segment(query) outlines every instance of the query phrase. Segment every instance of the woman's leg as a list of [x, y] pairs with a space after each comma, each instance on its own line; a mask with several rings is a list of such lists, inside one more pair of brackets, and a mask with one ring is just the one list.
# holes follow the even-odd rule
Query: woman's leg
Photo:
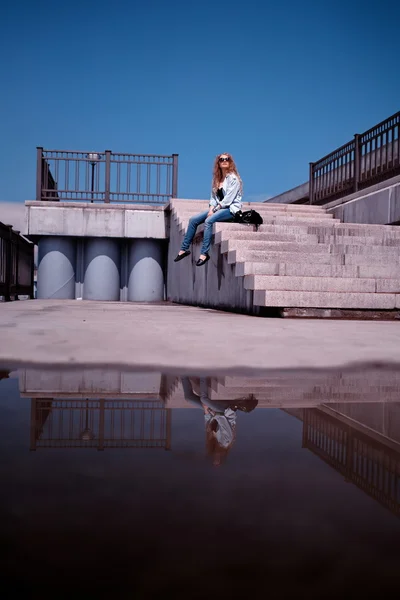
[[228, 207], [225, 209], [221, 209], [209, 217], [205, 219], [204, 236], [201, 252], [201, 256], [208, 254], [211, 244], [213, 225], [216, 222], [226, 222], [233, 221], [233, 216]]
[[190, 218], [186, 234], [182, 243], [181, 247], [181, 251], [187, 252], [189, 249], [196, 232], [198, 225], [205, 222], [208, 214], [208, 210], [198, 214]]

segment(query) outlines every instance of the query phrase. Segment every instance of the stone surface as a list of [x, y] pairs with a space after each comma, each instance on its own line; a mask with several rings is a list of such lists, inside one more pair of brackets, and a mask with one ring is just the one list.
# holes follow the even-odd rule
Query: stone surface
[[[327, 277], [307, 277], [285, 276], [276, 276], [246, 275], [244, 282], [245, 289], [260, 290], [290, 290], [294, 291], [349, 292], [355, 292], [374, 293], [376, 291], [376, 283], [374, 279]], [[382, 289], [378, 291], [396, 291], [393, 289]], [[392, 280], [397, 282], [397, 291], [399, 288], [400, 280]], [[390, 288], [390, 284], [386, 287]], [[389, 280], [382, 280], [386, 282]]]
[[150, 206], [139, 204], [115, 204], [43, 202], [36, 202], [30, 201], [26, 203], [26, 233], [32, 237], [50, 235], [85, 237], [142, 238], [165, 239], [168, 235], [168, 217], [164, 206]]
[[346, 292], [319, 292], [297, 291], [279, 291], [257, 290], [254, 293], [254, 304], [258, 306], [285, 307], [345, 308], [364, 309], [379, 309], [392, 310], [400, 306], [395, 294], [364, 293]]
[[164, 304], [157, 305], [68, 301], [33, 300], [10, 303], [2, 306], [0, 312], [0, 367], [40, 365], [94, 366], [109, 368], [119, 365], [125, 370], [141, 370], [156, 369], [178, 373], [203, 373], [208, 375], [224, 372], [236, 376], [241, 373], [260, 373], [265, 370], [340, 370], [372, 364], [400, 368], [400, 323], [324, 321], [265, 319], [198, 308]]

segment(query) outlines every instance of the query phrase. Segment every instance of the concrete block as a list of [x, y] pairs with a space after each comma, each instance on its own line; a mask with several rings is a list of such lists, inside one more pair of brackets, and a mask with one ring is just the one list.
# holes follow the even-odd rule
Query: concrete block
[[332, 308], [376, 309], [387, 310], [396, 308], [396, 294], [363, 293], [349, 292], [340, 293], [330, 292], [307, 292], [285, 291], [268, 291], [258, 290], [254, 292], [254, 304], [260, 306], [289, 307]]
[[345, 253], [347, 254], [337, 256], [344, 256], [344, 264], [349, 265], [370, 265], [395, 266], [399, 266], [399, 258], [397, 257], [388, 256], [384, 254], [357, 254]]
[[[83, 236], [88, 237], [103, 237], [120, 238], [124, 237], [124, 214], [122, 210], [108, 209], [102, 209], [90, 208], [88, 209], [83, 209]], [[75, 209], [71, 209], [72, 212]]]
[[[342, 218], [344, 222], [385, 224], [390, 222], [389, 189], [378, 191], [378, 192], [353, 201], [343, 205], [343, 211]], [[333, 209], [332, 213], [335, 214], [338, 209]]]
[[393, 223], [400, 222], [400, 184], [389, 187], [389, 218], [388, 222]]
[[400, 294], [400, 268], [399, 271], [399, 277], [396, 279], [376, 279], [376, 292], [387, 293], [396, 293]]
[[337, 292], [352, 292], [375, 293], [375, 279], [327, 277], [318, 277], [276, 276], [246, 275], [244, 281], [244, 285], [246, 289], [259, 290], [278, 290], [328, 292], [328, 291]]
[[[388, 279], [396, 279], [400, 278], [400, 265], [375, 265], [367, 264], [355, 267], [358, 272], [358, 276], [362, 278]], [[351, 268], [349, 265], [347, 268]]]
[[395, 259], [400, 257], [400, 248], [392, 247], [381, 245], [358, 245], [354, 244], [354, 245], [333, 244], [330, 246], [332, 254], [344, 254], [369, 256], [373, 257], [380, 256], [385, 256], [389, 259]]
[[125, 233], [125, 237], [130, 238], [141, 238], [164, 239], [168, 237], [168, 224], [165, 212], [155, 212], [135, 210], [128, 210], [125, 211], [125, 221], [124, 225]]
[[70, 209], [61, 207], [38, 207], [28, 206], [29, 216], [29, 235], [58, 235], [69, 236], [67, 235], [79, 236], [83, 236], [83, 208]]

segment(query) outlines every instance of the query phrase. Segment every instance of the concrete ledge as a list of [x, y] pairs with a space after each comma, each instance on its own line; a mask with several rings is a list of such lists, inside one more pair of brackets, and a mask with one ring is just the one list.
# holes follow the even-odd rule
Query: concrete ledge
[[41, 202], [27, 201], [26, 206], [26, 231], [29, 236], [55, 236], [130, 238], [141, 238], [164, 239], [168, 237], [168, 216], [164, 206], [133, 205], [111, 204], [51, 202]]
[[325, 205], [323, 206], [336, 218], [341, 219], [344, 223], [375, 224], [384, 224], [396, 223], [400, 221], [400, 176], [387, 180], [369, 188], [360, 191]]

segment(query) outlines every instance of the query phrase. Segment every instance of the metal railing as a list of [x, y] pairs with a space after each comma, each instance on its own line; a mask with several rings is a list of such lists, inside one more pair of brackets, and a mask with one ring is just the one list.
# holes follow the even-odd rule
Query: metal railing
[[169, 156], [157, 155], [114, 153], [109, 150], [100, 153], [73, 151], [45, 150], [38, 146], [37, 151], [37, 169], [36, 200], [41, 201], [63, 201], [120, 202], [166, 203], [172, 197], [177, 197], [178, 175], [178, 154]]
[[308, 448], [345, 477], [346, 481], [350, 481], [369, 495], [396, 514], [400, 516], [400, 454], [376, 440], [337, 419], [333, 416], [327, 414], [318, 409], [305, 409], [303, 420], [303, 447]]
[[362, 134], [356, 134], [352, 140], [316, 162], [310, 163], [309, 192], [310, 204], [327, 202], [344, 196], [394, 176], [400, 173], [400, 153], [399, 143], [400, 111], [394, 115], [370, 129]]
[[0, 296], [4, 297], [5, 301], [9, 301], [12, 299], [18, 299], [18, 296], [26, 295], [33, 299], [34, 271], [34, 244], [30, 242], [13, 229], [11, 225], [6, 225], [0, 222]]
[[170, 449], [171, 439], [171, 412], [160, 400], [109, 400], [101, 399], [74, 400], [46, 399], [31, 399], [31, 450], [42, 448], [95, 448], [102, 450], [109, 448], [149, 448]]

